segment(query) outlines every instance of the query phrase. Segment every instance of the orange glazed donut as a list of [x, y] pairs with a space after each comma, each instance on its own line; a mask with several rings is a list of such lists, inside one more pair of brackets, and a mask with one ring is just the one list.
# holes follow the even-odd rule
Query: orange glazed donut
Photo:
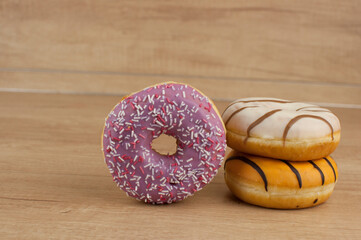
[[225, 163], [225, 181], [232, 193], [245, 202], [256, 205], [269, 208], [286, 209], [294, 209], [312, 207], [320, 204], [324, 202], [330, 197], [338, 178], [338, 170], [335, 162], [330, 156], [320, 159], [311, 161], [299, 162], [291, 162], [249, 155], [232, 151], [229, 155]]
[[304, 161], [326, 157], [332, 153], [336, 148], [340, 140], [341, 127], [338, 119], [330, 110], [314, 105], [273, 98], [243, 98], [235, 101], [228, 106], [222, 115], [227, 131], [227, 145], [238, 151], [261, 156], [294, 161]]

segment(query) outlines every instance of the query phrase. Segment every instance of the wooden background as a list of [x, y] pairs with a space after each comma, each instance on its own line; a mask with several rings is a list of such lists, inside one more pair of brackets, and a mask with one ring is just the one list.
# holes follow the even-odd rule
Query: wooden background
[[179, 81], [193, 84], [215, 99], [232, 100], [241, 96], [273, 96], [311, 101], [356, 104], [361, 103], [360, 89], [361, 85], [361, 1], [354, 1], [266, 1], [262, 0], [248, 1], [215, 1], [177, 1], [173, 0], [155, 1], [97, 1], [93, 0], [33, 1], [15, 1], [1, 0], [0, 5], [0, 87], [4, 89], [26, 89], [59, 92], [125, 94], [156, 82], [169, 81]]
[[[23, 0], [0, 0], [0, 239], [74, 239], [127, 237], [144, 239], [155, 236], [159, 238], [205, 239], [218, 238], [334, 238], [361, 239], [361, 187], [360, 146], [361, 124], [361, 1], [328, 1], [234, 0], [164, 1], [134, 0], [125, 1], [67, 0]], [[222, 169], [211, 184], [195, 196], [183, 202], [166, 206], [148, 206], [127, 198], [116, 188], [103, 162], [99, 138], [105, 116], [121, 96], [149, 85], [165, 81], [177, 81], [191, 84], [212, 98], [221, 111], [234, 99], [252, 96], [276, 97], [315, 103], [328, 107], [340, 117], [343, 133], [340, 146], [333, 155], [340, 167], [340, 180], [332, 197], [327, 203], [315, 208], [297, 211], [282, 211], [262, 209], [245, 204], [232, 197], [224, 183]]]

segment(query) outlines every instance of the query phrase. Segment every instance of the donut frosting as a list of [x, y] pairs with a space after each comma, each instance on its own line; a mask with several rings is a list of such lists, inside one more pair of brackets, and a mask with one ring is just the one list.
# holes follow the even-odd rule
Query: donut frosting
[[298, 189], [322, 186], [332, 183], [336, 183], [338, 177], [337, 166], [332, 157], [328, 156], [321, 159], [305, 161], [303, 162], [281, 160], [261, 157], [240, 153], [233, 152], [225, 161], [224, 167], [225, 169], [229, 163], [228, 172], [233, 172], [233, 175], [241, 176], [250, 181], [257, 182], [263, 185], [266, 192], [269, 190], [269, 185], [280, 187], [285, 187]]
[[265, 207], [283, 209], [297, 209], [315, 206], [324, 202], [330, 197], [338, 180], [338, 169], [335, 161], [329, 156], [319, 159], [300, 162], [298, 161], [288, 161], [261, 157], [232, 151], [225, 162], [225, 181], [232, 193], [242, 200], [249, 203]]
[[250, 136], [255, 137], [274, 139], [281, 139], [284, 141], [292, 139], [306, 139], [321, 138], [327, 136], [333, 139], [334, 132], [340, 132], [340, 123], [337, 117], [329, 110], [312, 104], [303, 103], [274, 98], [244, 98], [232, 102], [226, 109], [222, 115], [223, 120], [228, 130], [246, 136], [245, 143]]
[[[185, 84], [173, 83], [164, 83], [147, 88], [123, 99], [120, 103], [115, 106], [106, 119], [102, 140], [105, 161], [116, 183], [130, 196], [142, 201], [161, 204], [179, 201], [191, 195], [203, 188], [216, 174], [224, 157], [226, 145], [225, 134], [225, 128], [217, 110], [211, 101], [199, 91]], [[162, 134], [166, 134], [177, 138], [177, 152], [172, 155], [161, 155], [151, 148], [151, 141]]]

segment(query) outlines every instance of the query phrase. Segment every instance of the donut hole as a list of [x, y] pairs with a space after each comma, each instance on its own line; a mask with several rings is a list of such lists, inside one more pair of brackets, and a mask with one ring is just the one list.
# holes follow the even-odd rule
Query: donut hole
[[177, 149], [177, 139], [172, 136], [165, 134], [161, 134], [160, 136], [154, 139], [153, 140], [151, 144], [152, 149], [158, 153], [162, 155], [173, 155], [176, 153]]

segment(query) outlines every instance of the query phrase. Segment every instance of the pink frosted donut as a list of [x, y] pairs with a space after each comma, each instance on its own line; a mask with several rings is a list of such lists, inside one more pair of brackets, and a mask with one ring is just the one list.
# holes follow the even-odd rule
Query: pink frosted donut
[[[182, 200], [200, 190], [211, 181], [216, 174], [224, 158], [226, 145], [225, 130], [223, 123], [217, 110], [210, 99], [197, 90], [188, 85], [176, 83], [164, 83], [144, 89], [125, 98], [115, 106], [106, 119], [102, 140], [105, 161], [117, 185], [130, 196], [142, 201], [159, 204], [176, 202]], [[152, 141], [163, 133], [177, 138], [177, 152], [173, 155], [162, 155], [153, 150], [151, 146]]]

